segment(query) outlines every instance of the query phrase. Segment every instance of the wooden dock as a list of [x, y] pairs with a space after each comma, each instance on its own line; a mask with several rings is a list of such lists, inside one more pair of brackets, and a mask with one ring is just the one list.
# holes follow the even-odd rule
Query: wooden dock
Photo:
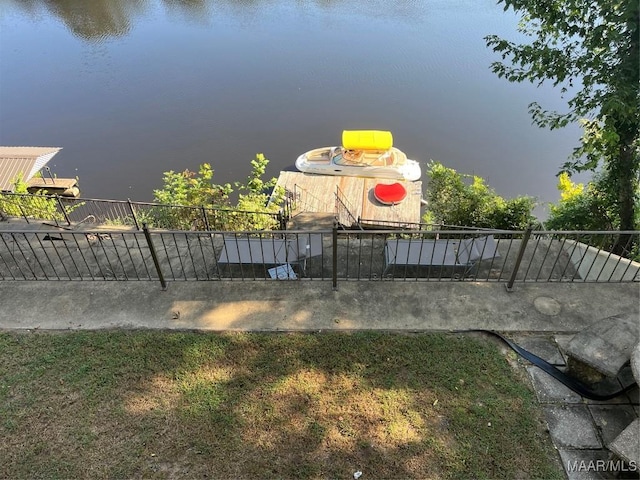
[[407, 197], [399, 204], [390, 206], [381, 204], [374, 198], [373, 189], [377, 183], [393, 183], [397, 180], [341, 176], [307, 174], [300, 172], [281, 171], [276, 185], [285, 189], [289, 197], [294, 201], [295, 213], [330, 213], [336, 215], [340, 223], [350, 226], [359, 220], [368, 227], [398, 227], [421, 222], [422, 181], [413, 182], [399, 181], [407, 189]]
[[30, 192], [43, 191], [49, 194], [56, 194], [69, 197], [78, 197], [80, 193], [77, 179], [73, 178], [55, 178], [33, 177], [27, 181], [27, 190]]

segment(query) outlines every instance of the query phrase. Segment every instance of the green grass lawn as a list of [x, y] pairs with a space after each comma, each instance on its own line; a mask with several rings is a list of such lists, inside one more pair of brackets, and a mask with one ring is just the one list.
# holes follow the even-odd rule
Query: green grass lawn
[[268, 334], [209, 334], [147, 331], [65, 333], [1, 333], [0, 338], [0, 478], [197, 478], [353, 478], [354, 471], [363, 471], [362, 480], [390, 478], [564, 478], [531, 390], [522, 380], [522, 371], [489, 339], [461, 335], [368, 333]]

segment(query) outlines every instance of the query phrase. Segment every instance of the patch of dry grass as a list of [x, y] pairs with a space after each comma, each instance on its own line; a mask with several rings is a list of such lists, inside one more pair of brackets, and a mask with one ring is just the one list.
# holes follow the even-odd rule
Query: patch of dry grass
[[267, 334], [206, 334], [158, 332], [79, 332], [62, 334], [28, 334], [6, 333], [0, 335], [0, 477], [15, 478], [231, 477], [350, 478], [359, 469], [365, 478], [563, 478], [531, 393], [494, 344], [478, 338], [429, 334], [405, 335], [379, 333]]

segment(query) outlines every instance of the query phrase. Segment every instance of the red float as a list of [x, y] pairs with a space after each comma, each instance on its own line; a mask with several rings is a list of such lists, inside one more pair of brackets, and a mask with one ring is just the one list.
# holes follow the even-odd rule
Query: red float
[[392, 184], [377, 184], [374, 188], [374, 197], [381, 203], [387, 205], [392, 205], [397, 204], [403, 201], [407, 194], [406, 188], [401, 184], [396, 182]]

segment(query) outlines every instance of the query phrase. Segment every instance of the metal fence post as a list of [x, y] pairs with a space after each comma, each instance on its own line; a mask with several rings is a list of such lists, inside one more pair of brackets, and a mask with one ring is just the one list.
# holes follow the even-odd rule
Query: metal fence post
[[143, 226], [143, 231], [151, 254], [163, 291], [167, 290], [167, 284], [162, 273], [157, 255], [146, 223]]
[[67, 224], [69, 227], [71, 224], [71, 223], [63, 204], [62, 203], [62, 202], [59, 195], [55, 195], [58, 205], [60, 208]]
[[140, 227], [134, 210], [133, 207], [131, 200], [128, 198], [127, 200], [129, 207], [135, 226], [137, 230], [140, 230]]
[[507, 292], [512, 292], [513, 288], [520, 265], [526, 248], [530, 237], [532, 232], [532, 228], [528, 227], [524, 234], [519, 252], [518, 253], [514, 267], [511, 276], [506, 285], [505, 284]]
[[332, 287], [334, 291], [337, 291], [337, 274], [338, 262], [337, 249], [337, 230], [338, 232], [337, 222], [334, 222], [333, 226], [332, 235]]

